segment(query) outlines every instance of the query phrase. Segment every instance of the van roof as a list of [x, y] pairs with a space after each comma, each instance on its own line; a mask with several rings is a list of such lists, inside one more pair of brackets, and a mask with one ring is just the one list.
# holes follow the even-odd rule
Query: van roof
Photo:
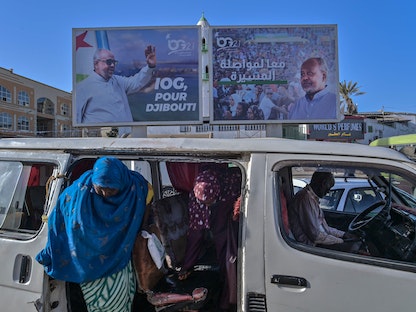
[[234, 154], [239, 155], [259, 152], [303, 154], [317, 154], [338, 155], [359, 157], [391, 159], [408, 162], [412, 162], [406, 157], [400, 153], [391, 149], [382, 147], [372, 147], [360, 144], [314, 141], [295, 140], [279, 138], [263, 138], [223, 139], [201, 138], [113, 138], [90, 137], [86, 138], [0, 138], [0, 149], [15, 150], [36, 150], [65, 151], [77, 154], [117, 151], [121, 153], [138, 152], [146, 154], [157, 152], [164, 154], [182, 154], [186, 153], [203, 155], [214, 154]]

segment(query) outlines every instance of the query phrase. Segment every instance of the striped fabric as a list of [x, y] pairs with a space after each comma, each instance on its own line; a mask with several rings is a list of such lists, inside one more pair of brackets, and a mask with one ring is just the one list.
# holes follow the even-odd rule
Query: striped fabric
[[131, 262], [129, 262], [127, 266], [122, 270], [109, 276], [85, 283], [81, 283], [81, 287], [87, 307], [89, 312], [131, 312], [131, 308], [135, 292], [135, 276], [133, 271]]

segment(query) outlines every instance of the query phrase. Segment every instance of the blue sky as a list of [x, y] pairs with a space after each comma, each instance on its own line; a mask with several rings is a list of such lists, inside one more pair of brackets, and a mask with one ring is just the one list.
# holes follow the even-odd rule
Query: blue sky
[[273, 0], [253, 1], [217, 0], [179, 0], [127, 1], [123, 0], [111, 1], [94, 1], [19, 0], [2, 3], [0, 25], [2, 44], [0, 50], [0, 67], [8, 69], [12, 68], [15, 73], [66, 91], [72, 91], [72, 28], [105, 27], [163, 26], [195, 26], [203, 13], [211, 26], [240, 25], [279, 25], [336, 24], [338, 28], [339, 81], [355, 81], [366, 94], [353, 98], [358, 107], [358, 112], [372, 112], [379, 111], [416, 113], [415, 87], [416, 61], [416, 23], [414, 22], [416, 10], [416, 0], [389, 0], [341, 1], [327, 0], [305, 1], [279, 1]]

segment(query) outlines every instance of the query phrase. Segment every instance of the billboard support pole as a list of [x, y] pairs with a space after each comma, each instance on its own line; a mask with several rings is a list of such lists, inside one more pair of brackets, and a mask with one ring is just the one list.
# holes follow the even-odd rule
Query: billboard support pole
[[266, 127], [266, 137], [275, 137], [282, 138], [283, 136], [283, 127], [281, 123], [277, 123], [275, 124], [267, 124]]

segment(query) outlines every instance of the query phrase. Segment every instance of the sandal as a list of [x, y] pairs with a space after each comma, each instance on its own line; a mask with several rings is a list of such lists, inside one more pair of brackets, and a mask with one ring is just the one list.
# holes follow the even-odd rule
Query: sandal
[[189, 276], [191, 273], [191, 271], [180, 271], [178, 274], [178, 280], [186, 280]]

